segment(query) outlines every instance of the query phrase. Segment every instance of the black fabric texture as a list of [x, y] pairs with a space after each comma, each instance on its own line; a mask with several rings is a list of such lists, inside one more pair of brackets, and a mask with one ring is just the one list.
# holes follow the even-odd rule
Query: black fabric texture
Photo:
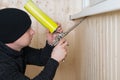
[[20, 37], [30, 28], [31, 24], [31, 20], [28, 14], [22, 10], [14, 8], [3, 8], [5, 9], [0, 9], [0, 41], [4, 43], [11, 43], [15, 41]]
[[[57, 61], [51, 58], [50, 59], [52, 48], [53, 50], [53, 47], [47, 44], [46, 45], [45, 47], [40, 49], [36, 49], [29, 47], [27, 47], [21, 50], [20, 52], [13, 50], [2, 43], [0, 41], [0, 80], [53, 80], [55, 73], [59, 64]], [[44, 66], [43, 70], [37, 75], [32, 79], [31, 79], [24, 75], [27, 63], [28, 64], [40, 66]]]

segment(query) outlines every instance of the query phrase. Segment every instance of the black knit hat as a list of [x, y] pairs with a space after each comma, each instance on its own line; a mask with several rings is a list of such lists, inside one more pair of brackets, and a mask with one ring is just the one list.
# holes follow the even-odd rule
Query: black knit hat
[[11, 43], [15, 41], [19, 38], [30, 28], [31, 24], [31, 20], [27, 13], [19, 9], [13, 8], [4, 8], [6, 9], [1, 9], [0, 12], [0, 41], [4, 43]]

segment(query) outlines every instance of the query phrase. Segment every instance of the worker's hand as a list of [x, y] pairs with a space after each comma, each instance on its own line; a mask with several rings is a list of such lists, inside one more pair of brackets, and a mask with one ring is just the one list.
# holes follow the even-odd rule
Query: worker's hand
[[54, 33], [50, 33], [48, 29], [47, 32], [47, 38], [48, 44], [50, 44], [51, 45], [55, 39], [55, 38], [58, 34], [63, 32], [63, 30], [60, 24], [58, 24], [58, 28], [57, 29]]
[[65, 59], [65, 58], [67, 54], [67, 49], [66, 48], [68, 44], [66, 40], [65, 39], [61, 39], [59, 42], [54, 48], [52, 52], [51, 58], [55, 59], [56, 61], [60, 62]]

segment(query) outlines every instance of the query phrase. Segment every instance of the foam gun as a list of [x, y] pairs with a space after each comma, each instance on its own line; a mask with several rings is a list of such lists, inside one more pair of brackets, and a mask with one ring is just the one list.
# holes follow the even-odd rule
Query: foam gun
[[74, 25], [69, 29], [65, 32], [63, 32], [59, 34], [56, 36], [54, 41], [53, 42], [52, 46], [56, 46], [60, 40], [61, 39], [64, 37], [74, 29], [83, 21], [84, 21], [86, 17], [84, 18], [83, 18], [79, 21], [81, 22], [79, 22]]
[[[25, 5], [24, 7], [33, 17], [45, 27], [48, 29], [49, 29], [50, 32], [53, 33], [57, 30], [58, 26], [52, 19], [39, 8], [38, 8], [32, 0], [28, 0], [28, 1]], [[63, 32], [57, 35], [54, 41], [53, 40], [53, 44], [50, 45], [55, 46], [56, 46], [60, 40], [60, 39], [64, 37], [69, 33], [81, 23], [85, 18], [82, 18], [80, 22], [74, 25], [69, 29], [65, 32]]]

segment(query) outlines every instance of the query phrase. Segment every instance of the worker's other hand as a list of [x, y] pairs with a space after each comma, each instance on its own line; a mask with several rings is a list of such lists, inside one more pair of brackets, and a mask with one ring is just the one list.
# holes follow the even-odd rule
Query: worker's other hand
[[48, 29], [47, 32], [47, 38], [48, 44], [50, 44], [51, 45], [55, 39], [55, 38], [58, 34], [63, 32], [63, 30], [60, 24], [58, 22], [57, 25], [58, 23], [58, 28], [57, 29], [54, 33], [50, 33]]
[[66, 48], [68, 44], [66, 40], [65, 39], [61, 39], [59, 42], [54, 48], [52, 52], [51, 58], [55, 59], [56, 61], [60, 62], [64, 60], [67, 54], [67, 48]]

